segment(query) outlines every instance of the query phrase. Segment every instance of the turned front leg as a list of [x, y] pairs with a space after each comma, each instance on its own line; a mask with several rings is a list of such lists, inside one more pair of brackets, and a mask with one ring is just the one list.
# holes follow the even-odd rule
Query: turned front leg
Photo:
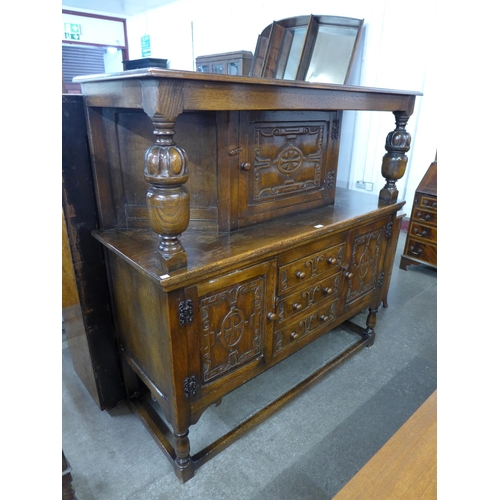
[[156, 263], [158, 268], [163, 271], [171, 271], [187, 266], [187, 260], [186, 253], [178, 237], [188, 228], [190, 216], [190, 196], [184, 185], [188, 179], [188, 160], [185, 151], [174, 143], [173, 139], [175, 122], [156, 116], [153, 117], [154, 133], [157, 138], [155, 144], [146, 150], [145, 158], [144, 176], [150, 187], [147, 193], [148, 218], [152, 229], [158, 234], [160, 239], [156, 255]]
[[175, 472], [180, 481], [184, 483], [185, 482], [194, 476], [194, 466], [190, 454], [190, 442], [188, 436], [189, 431], [187, 429], [185, 432], [179, 433], [174, 433], [174, 446], [176, 454], [175, 463]]
[[394, 112], [396, 120], [396, 129], [387, 135], [385, 148], [387, 152], [384, 156], [382, 164], [382, 174], [386, 180], [386, 184], [381, 190], [379, 194], [379, 201], [386, 204], [393, 204], [397, 202], [399, 192], [396, 186], [396, 181], [400, 179], [404, 176], [408, 159], [405, 153], [410, 150], [411, 136], [405, 129], [409, 116], [403, 112]]
[[376, 323], [376, 315], [378, 311], [378, 308], [369, 308], [369, 312], [366, 323], [366, 327], [363, 333], [363, 337], [370, 340], [367, 346], [373, 345], [375, 338], [375, 330], [374, 330]]

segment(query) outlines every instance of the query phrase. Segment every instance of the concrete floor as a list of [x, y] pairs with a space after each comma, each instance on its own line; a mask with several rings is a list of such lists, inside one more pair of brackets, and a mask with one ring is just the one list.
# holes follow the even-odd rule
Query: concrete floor
[[[381, 447], [428, 397], [437, 387], [436, 363], [437, 325], [436, 299], [437, 289], [437, 271], [424, 266], [410, 266], [406, 272], [398, 268], [406, 233], [401, 233], [391, 284], [388, 308], [378, 310], [375, 343], [370, 349], [364, 349], [271, 417], [200, 468], [193, 479], [183, 485], [179, 482], [170, 465], [149, 434], [125, 403], [109, 411], [100, 411], [74, 371], [67, 346], [63, 341], [62, 438], [64, 452], [72, 467], [73, 484], [78, 500], [330, 500]], [[208, 435], [211, 441], [245, 418], [262, 403], [278, 394], [299, 376], [313, 370], [344, 343], [351, 342], [349, 334], [337, 328], [285, 361], [227, 396], [219, 407], [207, 410], [190, 433], [193, 453], [205, 445]], [[365, 316], [356, 318], [364, 323]]]

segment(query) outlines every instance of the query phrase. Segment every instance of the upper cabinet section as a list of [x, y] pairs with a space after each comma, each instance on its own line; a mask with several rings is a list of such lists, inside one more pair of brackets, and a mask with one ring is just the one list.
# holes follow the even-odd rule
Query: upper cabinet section
[[250, 72], [250, 76], [340, 84], [345, 84], [348, 79], [364, 20], [334, 16], [316, 16], [312, 15], [295, 17], [274, 22], [265, 28], [258, 38], [253, 63]]

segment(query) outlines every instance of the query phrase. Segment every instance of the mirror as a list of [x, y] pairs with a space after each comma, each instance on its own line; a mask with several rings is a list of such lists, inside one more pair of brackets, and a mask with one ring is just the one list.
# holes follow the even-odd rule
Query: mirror
[[291, 38], [291, 43], [286, 60], [286, 64], [284, 74], [276, 77], [278, 78], [291, 79], [295, 79], [296, 74], [298, 69], [303, 46], [307, 30], [306, 27], [298, 27], [294, 28], [291, 28], [287, 30], [290, 34]]
[[364, 20], [334, 16], [317, 16], [312, 15], [294, 17], [275, 22], [265, 28], [259, 36], [249, 76], [257, 76], [284, 79], [341, 84], [345, 84], [348, 80], [354, 55], [356, 51], [362, 26]]

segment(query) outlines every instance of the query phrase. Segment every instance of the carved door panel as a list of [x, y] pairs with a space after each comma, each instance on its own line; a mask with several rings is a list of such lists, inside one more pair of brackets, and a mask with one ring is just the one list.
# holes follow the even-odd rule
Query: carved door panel
[[314, 112], [242, 112], [240, 120], [240, 142], [243, 146], [240, 156], [239, 201], [239, 228], [289, 213], [293, 213], [334, 202], [338, 154], [338, 138], [340, 127], [340, 113]]
[[360, 300], [366, 302], [366, 307], [375, 302], [373, 298], [373, 291], [381, 291], [384, 279], [384, 259], [387, 243], [392, 235], [392, 218], [386, 218], [365, 226], [353, 231], [348, 259], [349, 264], [346, 270], [346, 311], [355, 306], [359, 307]]
[[220, 397], [255, 375], [254, 371], [262, 365], [271, 349], [272, 335], [274, 324], [274, 301], [276, 277], [276, 261], [268, 261], [200, 284], [186, 289], [186, 295], [193, 304], [193, 323], [188, 327], [189, 343], [190, 372], [200, 387], [197, 397]]

